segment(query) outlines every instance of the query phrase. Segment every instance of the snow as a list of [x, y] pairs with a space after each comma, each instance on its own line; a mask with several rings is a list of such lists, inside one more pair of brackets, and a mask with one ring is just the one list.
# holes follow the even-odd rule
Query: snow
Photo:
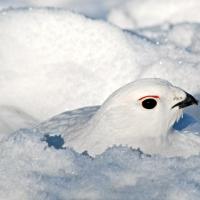
[[71, 10], [88, 16], [92, 18], [104, 19], [122, 28], [127, 29], [133, 29], [143, 27], [159, 25], [165, 23], [195, 22], [199, 22], [200, 18], [199, 10], [200, 4], [198, 0], [189, 0], [191, 1], [183, 0], [159, 0], [159, 4], [157, 0], [44, 0], [0, 0], [0, 8], [15, 7], [52, 7], [63, 8]]
[[[0, 183], [0, 199], [18, 200], [19, 199], [85, 199], [148, 199], [163, 199], [168, 200], [177, 199], [198, 199], [200, 194], [199, 185], [199, 172], [200, 156], [192, 156], [186, 159], [179, 157], [168, 158], [157, 155], [152, 155], [144, 154], [139, 150], [134, 150], [124, 146], [117, 146], [110, 148], [100, 155], [93, 158], [89, 156], [85, 153], [82, 155], [69, 148], [63, 147], [62, 138], [58, 135], [68, 129], [74, 129], [83, 124], [90, 119], [100, 107], [97, 106], [93, 107], [89, 107], [63, 113], [41, 124], [33, 129], [22, 129], [1, 140], [0, 150], [1, 154], [0, 167], [0, 172], [1, 176]], [[177, 129], [184, 131], [197, 124], [191, 117], [186, 115], [178, 126], [177, 124]], [[186, 129], [184, 125], [190, 122]]]
[[5, 0], [0, 0], [0, 8], [3, 9], [9, 7], [19, 8], [20, 7], [50, 7], [63, 8], [68, 9], [72, 11], [86, 15], [92, 18], [98, 18], [105, 19], [112, 8], [122, 4], [129, 0], [44, 0], [9, 0], [3, 1]]
[[169, 44], [179, 48], [183, 48], [193, 53], [198, 53], [198, 46], [197, 48], [199, 41], [198, 35], [199, 29], [199, 24], [197, 23], [178, 23], [176, 24], [165, 24], [161, 26], [156, 26], [149, 28], [142, 28], [137, 30], [138, 33], [162, 45]]
[[85, 155], [81, 155], [68, 148], [63, 150], [57, 150], [53, 148], [49, 148], [45, 142], [41, 142], [40, 137], [34, 132], [23, 130], [11, 136], [2, 142], [0, 147], [1, 155], [1, 161], [0, 198], [12, 200], [25, 199], [84, 199], [136, 199], [140, 200], [147, 199], [163, 199], [167, 200], [178, 199], [198, 199], [200, 194], [199, 185], [199, 172], [200, 156], [191, 157], [187, 159], [179, 158], [165, 158], [158, 156], [154, 156], [146, 155], [139, 151], [133, 150], [126, 147], [114, 147], [108, 150], [101, 155], [93, 159]]
[[[1, 75], [0, 82], [1, 88], [0, 95], [4, 97], [0, 99], [0, 105], [5, 106], [10, 106], [22, 112], [30, 115], [39, 122], [67, 110], [90, 105], [99, 105], [115, 90], [125, 84], [139, 78], [146, 77], [158, 77], [166, 79], [193, 94], [197, 95], [200, 87], [199, 83], [200, 59], [198, 54], [189, 52], [186, 48], [179, 48], [173, 45], [154, 42], [152, 38], [148, 38], [133, 32], [126, 32], [103, 21], [99, 20], [93, 20], [64, 10], [56, 9], [14, 9], [1, 11], [0, 22], [0, 29]], [[176, 67], [177, 73], [173, 73]], [[187, 79], [183, 78], [187, 73]]]
[[198, 0], [190, 0], [189, 2], [186, 0], [179, 1], [179, 0], [159, 0], [159, 4], [157, 0], [130, 0], [118, 6], [113, 7], [109, 12], [108, 17], [108, 21], [109, 21], [125, 29], [132, 29], [142, 27], [146, 27], [158, 25], [164, 23], [170, 23], [191, 22], [199, 22], [200, 18], [199, 11], [200, 5]]
[[[52, 200], [61, 199], [156, 199], [162, 200], [199, 199], [200, 194], [199, 183], [200, 178], [199, 173], [200, 156], [192, 156], [186, 159], [178, 157], [168, 158], [157, 155], [147, 155], [127, 147], [112, 147], [102, 154], [94, 158], [89, 157], [86, 152], [82, 155], [63, 145], [62, 132], [68, 129], [78, 128], [92, 117], [99, 107], [84, 107], [99, 105], [115, 90], [127, 83], [139, 78], [148, 77], [155, 77], [164, 78], [200, 99], [200, 88], [199, 77], [200, 73], [199, 38], [200, 26], [199, 1], [195, 0], [187, 1], [172, 0], [168, 1], [144, 0], [48, 0], [44, 1], [40, 0], [0, 0], [0, 65], [0, 157], [0, 199], [16, 200], [27, 199], [48, 199]], [[200, 108], [192, 107], [187, 109], [182, 121], [175, 125], [176, 130], [199, 134]], [[68, 112], [65, 111], [83, 107], [84, 108]]]
[[[1, 54], [1, 70], [8, 78], [4, 79], [5, 75], [0, 79], [2, 87], [1, 94], [5, 98], [1, 99], [0, 104], [8, 104], [21, 109], [25, 112], [29, 113], [37, 119], [42, 120], [68, 109], [89, 105], [100, 104], [113, 90], [118, 88], [124, 81], [128, 82], [140, 72], [133, 66], [137, 66], [136, 61], [136, 52], [132, 50], [133, 47], [128, 43], [130, 41], [122, 31], [102, 21], [94, 21], [67, 11], [52, 9], [35, 9], [31, 10], [25, 9], [18, 10], [2, 11], [0, 22], [1, 30], [0, 48]], [[108, 80], [106, 81], [105, 73], [108, 68], [111, 73]], [[109, 86], [109, 82], [113, 82], [117, 79], [116, 83]], [[125, 65], [127, 70], [122, 74], [121, 72], [124, 68]], [[101, 87], [103, 94], [98, 94]], [[12, 90], [12, 93], [8, 93], [7, 90]], [[77, 91], [76, 94], [70, 91]]]

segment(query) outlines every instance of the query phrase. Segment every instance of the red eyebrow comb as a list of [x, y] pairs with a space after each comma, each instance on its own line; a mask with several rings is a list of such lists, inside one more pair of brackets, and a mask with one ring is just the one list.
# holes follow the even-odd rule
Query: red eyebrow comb
[[142, 97], [138, 100], [141, 100], [148, 97], [157, 98], [161, 98], [159, 96], [153, 95], [149, 95], [147, 96]]

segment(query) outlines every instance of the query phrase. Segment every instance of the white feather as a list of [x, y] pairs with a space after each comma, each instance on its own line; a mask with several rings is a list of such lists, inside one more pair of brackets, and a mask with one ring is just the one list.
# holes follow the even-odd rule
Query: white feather
[[[80, 121], [79, 126], [73, 126], [69, 128], [64, 128], [62, 132], [64, 136], [66, 146], [70, 146], [79, 152], [88, 151], [89, 154], [94, 156], [101, 153], [113, 145], [125, 145], [135, 148], [139, 148], [146, 153], [161, 154], [168, 156], [188, 156], [194, 154], [198, 154], [200, 151], [200, 137], [195, 134], [185, 134], [173, 130], [172, 126], [183, 116], [183, 109], [181, 109], [177, 106], [172, 108], [174, 105], [186, 99], [186, 91], [174, 86], [168, 82], [160, 79], [142, 79], [126, 85], [113, 93], [103, 104], [99, 109], [95, 108], [95, 110], [82, 124], [82, 118], [76, 119]], [[147, 98], [154, 98], [157, 102], [156, 108], [151, 109], [146, 109], [141, 105], [146, 96], [153, 96]]]

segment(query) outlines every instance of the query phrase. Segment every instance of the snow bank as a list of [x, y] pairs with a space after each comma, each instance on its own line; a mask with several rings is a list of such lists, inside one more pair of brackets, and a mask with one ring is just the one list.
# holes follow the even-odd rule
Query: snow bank
[[129, 0], [117, 6], [112, 8], [109, 12], [107, 19], [114, 24], [115, 24], [122, 28], [127, 29], [133, 29], [142, 27], [153, 26], [165, 23], [169, 23], [192, 22], [200, 22], [200, 16], [199, 12], [200, 6], [200, 2], [197, 0], [189, 0], [191, 1], [183, 0], [181, 1], [177, 0], [159, 0], [159, 4], [157, 0]]
[[31, 0], [0, 0], [0, 8], [15, 7], [53, 7], [69, 9], [78, 13], [86, 15], [92, 18], [104, 19], [109, 21], [114, 24], [122, 28], [128, 29], [132, 29], [149, 26], [156, 25], [164, 23], [195, 22], [199, 22], [200, 18], [199, 10], [200, 8], [200, 4], [198, 0], [189, 0], [191, 1], [183, 0], [160, 0], [158, 4], [158, 0], [83, 0]]
[[195, 54], [199, 54], [199, 34], [200, 28], [199, 23], [179, 23], [175, 24], [164, 24], [160, 26], [153, 26], [153, 27], [137, 29], [137, 33], [144, 36], [157, 43], [164, 45], [169, 45], [169, 44], [179, 48], [185, 49], [190, 52]]
[[[166, 79], [192, 93], [198, 95], [200, 87], [199, 82], [200, 67], [199, 64], [200, 58], [196, 51], [193, 54], [184, 48], [180, 48], [171, 44], [163, 45], [152, 39], [132, 32], [125, 32], [103, 21], [89, 19], [79, 15], [66, 11], [58, 9], [12, 9], [5, 11], [1, 11], [0, 20], [0, 51], [1, 65], [0, 72], [1, 76], [0, 81], [1, 88], [0, 95], [0, 105], [4, 107], [8, 106], [27, 114], [37, 121], [43, 120], [65, 110], [91, 105], [100, 104], [115, 90], [125, 84], [141, 77], [158, 77]], [[193, 42], [192, 46], [196, 45], [198, 38]]]
[[200, 174], [199, 168], [200, 162], [200, 157], [198, 156], [186, 159], [178, 158], [165, 158], [158, 156], [145, 155], [139, 151], [132, 150], [126, 147], [113, 147], [101, 155], [93, 159], [86, 155], [80, 155], [69, 149], [59, 149], [49, 148], [46, 142], [41, 140], [40, 135], [30, 130], [22, 130], [1, 141], [0, 149], [0, 172], [1, 176], [0, 183], [0, 199], [15, 200], [25, 199], [30, 200], [36, 199], [38, 200], [49, 199], [53, 200], [58, 199], [121, 199], [136, 199], [140, 200], [148, 199], [177, 200], [181, 198], [185, 200], [194, 199], [199, 199], [200, 192], [199, 188]]
[[18, 8], [21, 7], [52, 7], [63, 8], [68, 9], [75, 12], [86, 15], [92, 18], [97, 18], [106, 19], [107, 16], [109, 12], [112, 8], [124, 3], [125, 2], [129, 0], [44, 0], [5, 0], [0, 0], [0, 9], [4, 9], [10, 7]]
[[[0, 105], [10, 105], [17, 107], [30, 114], [37, 119], [45, 119], [70, 108], [84, 106], [91, 104], [101, 103], [112, 91], [122, 85], [124, 81], [129, 82], [139, 73], [139, 69], [135, 68], [137, 60], [136, 51], [134, 51], [129, 38], [120, 30], [102, 21], [96, 21], [65, 11], [53, 9], [38, 9], [34, 10], [24, 9], [16, 10], [2, 11], [0, 18], [0, 38], [1, 76], [0, 82], [1, 88], [1, 96]], [[140, 45], [136, 43], [135, 48]]]

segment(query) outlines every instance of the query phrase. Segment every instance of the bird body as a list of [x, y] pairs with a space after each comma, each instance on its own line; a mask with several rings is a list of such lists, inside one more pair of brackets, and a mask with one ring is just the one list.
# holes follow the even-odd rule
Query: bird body
[[183, 113], [183, 108], [198, 103], [195, 98], [181, 89], [164, 80], [151, 78], [147, 79], [141, 79], [126, 85], [114, 92], [103, 104], [89, 120], [77, 128], [72, 130], [67, 129], [64, 131], [65, 145], [73, 148], [80, 153], [86, 151], [93, 156], [100, 154], [113, 145], [121, 145], [135, 148], [139, 148], [146, 153], [155, 154], [160, 154], [168, 156], [188, 156], [192, 154], [198, 154], [200, 151], [200, 136], [190, 133], [185, 133], [173, 130], [172, 125], [179, 120]]

